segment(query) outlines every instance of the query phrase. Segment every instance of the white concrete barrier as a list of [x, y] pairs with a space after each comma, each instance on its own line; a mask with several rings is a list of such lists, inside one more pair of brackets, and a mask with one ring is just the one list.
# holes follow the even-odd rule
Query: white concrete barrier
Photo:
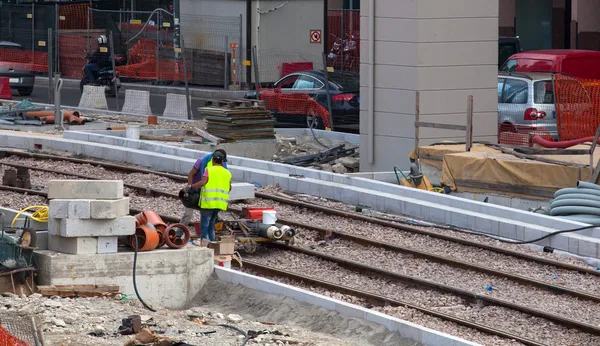
[[99, 86], [85, 85], [80, 99], [79, 106], [81, 108], [97, 109], [104, 110], [108, 110], [108, 107], [105, 93], [105, 89], [103, 86]]
[[149, 91], [127, 89], [125, 93], [125, 99], [124, 104], [122, 110], [123, 113], [127, 113], [144, 114], [150, 115], [152, 114], [149, 101], [150, 93]]
[[187, 105], [187, 100], [185, 95], [180, 94], [166, 93], [166, 104], [165, 109], [163, 113], [163, 117], [182, 118], [187, 119], [187, 110], [186, 103]]

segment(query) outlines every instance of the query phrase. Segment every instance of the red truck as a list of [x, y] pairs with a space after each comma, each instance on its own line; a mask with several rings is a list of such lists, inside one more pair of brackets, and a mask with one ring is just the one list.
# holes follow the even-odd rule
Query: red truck
[[582, 50], [544, 50], [521, 52], [513, 55], [505, 62], [499, 71], [506, 72], [555, 72], [568, 74], [574, 77], [594, 79], [600, 79], [600, 52], [596, 51]]

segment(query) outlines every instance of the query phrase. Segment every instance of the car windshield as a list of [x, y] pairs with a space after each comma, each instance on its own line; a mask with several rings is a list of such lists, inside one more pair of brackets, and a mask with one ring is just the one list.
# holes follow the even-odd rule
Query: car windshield
[[534, 103], [539, 104], [554, 104], [554, 97], [552, 81], [547, 80], [545, 81], [536, 81], [534, 84]]
[[336, 84], [340, 86], [343, 91], [360, 91], [360, 80], [358, 76], [354, 74], [331, 73], [327, 76], [331, 82]]

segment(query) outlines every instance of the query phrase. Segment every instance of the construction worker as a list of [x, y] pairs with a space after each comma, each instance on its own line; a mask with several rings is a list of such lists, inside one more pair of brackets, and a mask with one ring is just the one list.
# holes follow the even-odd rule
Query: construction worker
[[232, 175], [230, 171], [223, 166], [225, 155], [219, 151], [215, 151], [212, 156], [212, 165], [207, 167], [200, 181], [192, 185], [192, 188], [201, 188], [199, 205], [201, 210], [201, 238], [206, 239], [212, 242], [215, 241], [215, 223], [217, 219], [219, 211], [223, 211], [227, 210]]
[[[224, 157], [223, 166], [225, 168], [227, 168], [227, 156], [226, 152], [222, 149], [218, 149], [213, 153], [211, 153], [204, 156], [197, 160], [188, 175], [188, 185], [185, 189], [190, 190], [192, 185], [200, 181], [207, 167], [213, 166], [212, 159], [214, 153], [218, 152], [222, 153]], [[180, 221], [181, 224], [188, 225], [191, 223], [193, 216], [194, 212], [194, 208], [185, 208], [184, 213]]]

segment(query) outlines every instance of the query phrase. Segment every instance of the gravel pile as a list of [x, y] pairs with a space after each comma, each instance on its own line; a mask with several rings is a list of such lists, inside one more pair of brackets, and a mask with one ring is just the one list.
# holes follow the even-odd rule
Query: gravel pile
[[[319, 345], [349, 346], [353, 344], [298, 328], [276, 324], [266, 324], [244, 318], [235, 314], [227, 314], [201, 307], [194, 307], [190, 310], [180, 311], [160, 309], [156, 314], [144, 309], [137, 299], [93, 298], [46, 298], [38, 294], [20, 297], [10, 293], [5, 293], [0, 298], [0, 314], [7, 313], [34, 315], [41, 323], [47, 345], [79, 346], [122, 346], [133, 337], [120, 335], [118, 331], [122, 319], [134, 314], [139, 314], [151, 330], [158, 336], [199, 346], [226, 345], [240, 345], [244, 337], [233, 329], [217, 326], [223, 323], [231, 324], [244, 330], [275, 331], [281, 332], [283, 336], [271, 335], [262, 335], [248, 344], [272, 345], [285, 345], [286, 340], [290, 344], [307, 346]], [[188, 315], [198, 316], [204, 323], [192, 322]], [[201, 332], [216, 331], [210, 334], [201, 334]]]
[[34, 206], [47, 205], [46, 200], [44, 197], [32, 195], [24, 195], [20, 193], [9, 191], [0, 191], [1, 196], [0, 201], [0, 207], [5, 208], [16, 210], [20, 210], [25, 208], [29, 206]]
[[[278, 250], [268, 251], [260, 250], [254, 255], [246, 255], [245, 259], [251, 259], [265, 265], [302, 274], [308, 276], [391, 298], [408, 302], [422, 306], [441, 312], [516, 334], [549, 345], [587, 345], [600, 344], [600, 337], [584, 333], [555, 324], [546, 320], [496, 306], [484, 306], [471, 303], [459, 297], [437, 291], [407, 286], [402, 282], [374, 275], [366, 276], [338, 266], [331, 262], [317, 259], [306, 255]], [[469, 340], [485, 344], [486, 343], [476, 339], [476, 336], [470, 336]]]

